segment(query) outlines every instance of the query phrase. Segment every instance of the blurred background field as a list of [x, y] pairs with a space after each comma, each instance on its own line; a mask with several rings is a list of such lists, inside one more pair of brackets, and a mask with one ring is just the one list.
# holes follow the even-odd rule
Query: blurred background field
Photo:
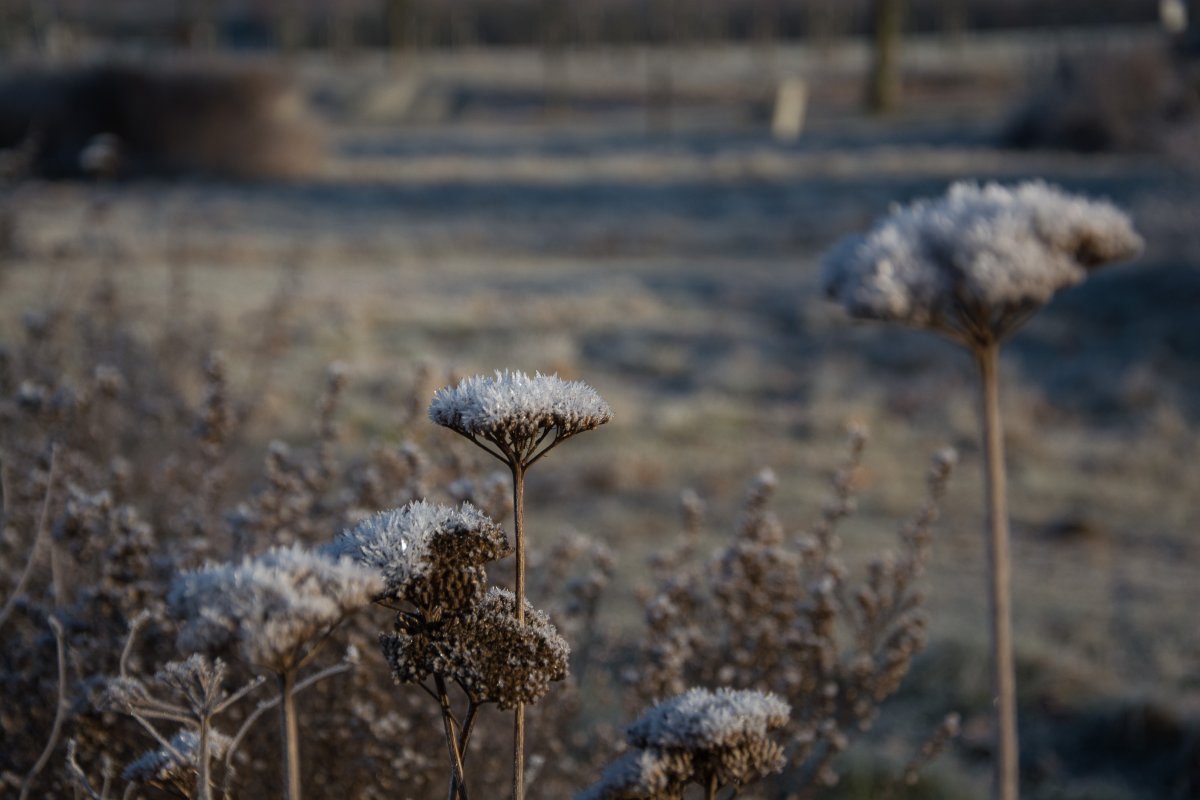
[[[965, 737], [927, 776], [928, 797], [980, 797], [986, 783], [987, 693], [980, 469], [972, 366], [958, 350], [930, 336], [852, 323], [819, 295], [817, 262], [823, 250], [903, 201], [941, 193], [951, 181], [1041, 178], [1127, 208], [1149, 246], [1139, 262], [1108, 269], [1058, 299], [1011, 342], [1004, 359], [1015, 549], [1016, 614], [1028, 796], [1040, 798], [1183, 798], [1200, 796], [1200, 540], [1200, 226], [1200, 75], [1186, 33], [1165, 33], [1154, 2], [910, 2], [898, 107], [884, 116], [863, 109], [863, 86], [871, 59], [869, 4], [789, 0], [752, 3], [407, 2], [102, 4], [1, 4], [0, 134], [7, 182], [0, 208], [0, 322], [6, 342], [18, 341], [32, 314], [94, 304], [97, 287], [116, 287], [120, 314], [152, 341], [185, 319], [226, 353], [230, 393], [253, 408], [239, 452], [256, 466], [271, 438], [310, 442], [312, 409], [330, 361], [349, 366], [342, 446], [347, 453], [427, 424], [406, 395], [430, 396], [442, 376], [514, 368], [587, 380], [611, 403], [617, 417], [529, 478], [533, 548], [576, 528], [607, 542], [619, 556], [618, 586], [604, 597], [603, 624], [637, 630], [645, 559], [679, 535], [678, 494], [691, 487], [707, 498], [713, 546], [730, 532], [746, 482], [765, 465], [779, 475], [778, 512], [792, 531], [815, 521], [849, 421], [871, 428], [859, 510], [844, 532], [851, 562], [890, 544], [896, 522], [918, 506], [928, 454], [949, 443], [962, 453], [928, 571], [932, 642], [837, 795], [867, 798], [876, 753], [951, 709], [965, 713]], [[808, 101], [799, 136], [772, 135], [774, 107], [787, 82], [803, 81]], [[425, 439], [475, 459], [466, 446], [434, 430]]]

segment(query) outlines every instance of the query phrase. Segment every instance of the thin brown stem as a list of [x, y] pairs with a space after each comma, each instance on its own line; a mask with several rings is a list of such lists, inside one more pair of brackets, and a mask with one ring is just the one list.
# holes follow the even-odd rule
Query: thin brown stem
[[[517, 461], [511, 464], [513, 482], [515, 555], [515, 613], [519, 625], [523, 625], [525, 617], [525, 566], [524, 503], [524, 469]], [[518, 703], [514, 710], [514, 730], [512, 794], [513, 800], [524, 800], [524, 757], [525, 719], [524, 704]]]
[[479, 705], [469, 699], [467, 712], [462, 727], [459, 740], [459, 750], [464, 756], [472, 734], [479, 709]]
[[[42, 543], [48, 534], [49, 509], [55, 484], [58, 449], [56, 445], [51, 452], [50, 462], [45, 493], [37, 530], [30, 548], [30, 553], [22, 572], [9, 597], [0, 611], [0, 628], [4, 625], [19, 599], [23, 595], [33, 572]], [[10, 492], [6, 489], [6, 504], [11, 496]], [[5, 510], [7, 518], [7, 504]]]
[[1017, 800], [1019, 781], [1016, 687], [1013, 651], [1011, 613], [1009, 536], [1004, 445], [999, 400], [999, 345], [993, 342], [974, 348], [980, 370], [982, 394], [981, 406], [984, 444], [990, 590], [990, 618], [992, 641], [994, 691], [998, 717], [993, 797], [997, 800]]
[[57, 654], [58, 682], [58, 699], [55, 716], [50, 735], [41, 755], [22, 783], [19, 800], [26, 800], [36, 778], [45, 767], [57, 746], [68, 707], [67, 690], [67, 675], [65, 635], [61, 625], [55, 617], [49, 617], [49, 623], [55, 638]]
[[709, 777], [706, 788], [705, 800], [716, 800], [719, 790], [718, 779], [716, 774], [714, 771]]
[[210, 761], [210, 719], [203, 715], [199, 721], [199, 738], [197, 750], [197, 781], [195, 793], [196, 800], [211, 800]]
[[468, 800], [468, 796], [462, 754], [460, 750], [455, 718], [452, 711], [444, 677], [440, 675], [435, 675], [435, 682], [442, 716], [448, 752], [451, 763], [452, 772], [449, 784], [449, 800], [453, 800], [457, 797], [463, 800]]
[[283, 774], [286, 791], [286, 800], [301, 800], [301, 785], [298, 726], [294, 694], [295, 684], [295, 670], [289, 670], [279, 674], [281, 718], [281, 741], [283, 760]]
[[[283, 695], [260, 702], [255, 709], [246, 719], [226, 749], [224, 761], [223, 796], [228, 799], [232, 797], [231, 788], [231, 779], [234, 773], [233, 758], [245, 736], [262, 714], [278, 705]], [[344, 661], [309, 676], [295, 685], [292, 690], [293, 695], [326, 678], [353, 669], [352, 665]], [[253, 682], [247, 686], [257, 686], [259, 682]]]

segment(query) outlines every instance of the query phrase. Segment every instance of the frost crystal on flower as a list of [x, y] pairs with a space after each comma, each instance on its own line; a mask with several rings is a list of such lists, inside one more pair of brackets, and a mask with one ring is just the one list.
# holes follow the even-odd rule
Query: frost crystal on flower
[[[146, 752], [126, 766], [122, 773], [122, 778], [127, 781], [162, 787], [176, 787], [183, 791], [185, 796], [190, 796], [196, 784], [197, 760], [200, 747], [200, 737], [197, 731], [184, 729], [178, 732], [170, 740], [170, 749], [164, 747]], [[214, 759], [223, 757], [232, 740], [228, 737], [211, 730], [209, 736], [209, 756]]]
[[276, 548], [238, 564], [213, 565], [178, 577], [172, 584], [167, 601], [173, 615], [184, 621], [178, 636], [178, 646], [185, 651], [213, 649], [235, 644], [247, 662], [281, 672], [297, 666], [307, 645], [320, 638], [351, 613], [369, 604], [384, 588], [379, 573], [348, 558], [337, 559], [296, 546]]
[[455, 387], [446, 387], [437, 391], [429, 409], [429, 416], [432, 421], [474, 439], [481, 438], [496, 445], [506, 460], [529, 461], [545, 436], [553, 432], [554, 437], [549, 446], [578, 433], [596, 428], [612, 419], [611, 409], [593, 388], [580, 381], [565, 381], [556, 376], [503, 371], [492, 377], [477, 376], [464, 379]]
[[943, 330], [961, 337], [1002, 337], [1060, 290], [1082, 282], [1094, 267], [1135, 256], [1143, 246], [1128, 217], [1110, 203], [1087, 200], [1036, 180], [1011, 187], [955, 183], [944, 197], [916, 202], [895, 210], [866, 234], [851, 236], [836, 245], [822, 260], [823, 290], [854, 316], [893, 321]]
[[701, 688], [695, 688], [656, 705], [630, 726], [627, 732], [628, 742], [638, 747], [676, 748], [694, 751], [701, 751], [733, 746], [746, 740], [765, 738], [768, 732], [787, 724], [790, 712], [790, 706], [775, 695], [753, 690], [733, 690], [724, 688], [713, 691]]
[[679, 800], [693, 771], [690, 755], [685, 753], [667, 753], [644, 750], [632, 750], [625, 753], [606, 767], [598, 782], [577, 796], [575, 800]]
[[503, 710], [537, 702], [548, 691], [550, 682], [565, 679], [568, 670], [569, 646], [545, 614], [526, 602], [524, 624], [519, 623], [515, 615], [515, 598], [511, 592], [493, 587], [480, 602], [462, 616], [440, 625], [411, 630], [399, 628], [397, 634], [380, 636], [381, 646], [398, 683], [416, 683], [435, 673], [457, 683], [477, 702], [496, 702]]
[[428, 613], [435, 608], [457, 610], [480, 598], [487, 586], [483, 565], [508, 555], [510, 548], [505, 533], [492, 519], [467, 502], [458, 509], [418, 500], [401, 508], [377, 514], [342, 534], [324, 550], [334, 557], [347, 557], [382, 573], [385, 583], [384, 594], [390, 598], [407, 600]]
[[706, 786], [714, 779], [719, 786], [744, 786], [782, 768], [786, 760], [781, 746], [769, 738], [769, 733], [786, 725], [791, 707], [776, 695], [753, 690], [708, 689], [694, 688], [654, 706], [627, 729], [627, 741], [639, 750], [624, 755], [606, 770], [600, 781], [580, 796], [580, 800], [632, 800], [636, 798], [680, 798], [689, 782]]

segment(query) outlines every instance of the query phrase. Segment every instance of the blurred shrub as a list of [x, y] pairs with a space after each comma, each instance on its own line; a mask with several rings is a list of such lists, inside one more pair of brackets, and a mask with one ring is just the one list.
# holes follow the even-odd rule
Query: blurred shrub
[[1166, 129], [1172, 124], [1194, 115], [1197, 106], [1195, 94], [1186, 85], [1165, 47], [1143, 49], [1121, 54], [1096, 52], [1061, 59], [1052, 79], [1024, 100], [1010, 118], [1001, 137], [1006, 145], [1022, 148], [1044, 148], [1089, 152], [1154, 150], [1159, 146]]
[[128, 175], [198, 174], [240, 177], [273, 177], [293, 175], [309, 170], [320, 154], [320, 138], [316, 124], [306, 113], [300, 92], [279, 72], [241, 65], [210, 63], [106, 62], [62, 67], [26, 66], [0, 78], [0, 147], [14, 148], [28, 140], [34, 141], [33, 172], [48, 177], [73, 177], [97, 171]]

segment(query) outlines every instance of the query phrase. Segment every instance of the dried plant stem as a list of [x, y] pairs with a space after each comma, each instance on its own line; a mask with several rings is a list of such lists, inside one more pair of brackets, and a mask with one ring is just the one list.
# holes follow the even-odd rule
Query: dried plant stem
[[719, 789], [717, 776], [715, 772], [710, 775], [706, 788], [706, 800], [716, 800]]
[[455, 800], [456, 797], [468, 800], [468, 795], [462, 753], [459, 743], [456, 721], [451, 708], [446, 685], [444, 678], [440, 674], [435, 676], [438, 699], [442, 715], [447, 746], [452, 768], [452, 772], [448, 796], [449, 800]]
[[197, 783], [195, 793], [196, 800], [212, 800], [210, 777], [210, 718], [202, 716], [199, 720], [199, 738], [197, 750]]
[[1004, 447], [999, 400], [999, 344], [993, 340], [974, 347], [974, 352], [980, 368], [982, 395], [982, 415], [985, 461], [986, 502], [988, 523], [988, 554], [994, 690], [997, 706], [996, 748], [993, 796], [996, 800], [1017, 800], [1019, 781], [1016, 687], [1012, 637], [1010, 581], [1009, 535]]
[[[515, 612], [518, 623], [523, 625], [525, 616], [525, 546], [523, 506], [524, 502], [524, 468], [515, 458], [511, 466], [513, 482], [515, 557]], [[525, 713], [523, 704], [517, 704], [514, 710], [514, 730], [512, 794], [513, 800], [525, 800], [524, 770]]]
[[279, 674], [281, 720], [281, 743], [284, 761], [283, 766], [287, 800], [301, 800], [301, 783], [299, 753], [299, 741], [294, 692], [295, 688], [295, 671], [289, 670]]
[[[472, 699], [468, 698], [468, 708], [457, 741], [458, 756], [465, 761], [466, 751], [473, 730], [479, 707]], [[459, 783], [457, 776], [452, 776], [450, 795], [451, 800], [455, 797], [458, 791]], [[463, 796], [465, 800], [465, 774], [462, 782], [463, 788]]]
[[[42, 544], [48, 533], [49, 508], [55, 484], [58, 449], [55, 445], [51, 451], [49, 470], [46, 488], [38, 526], [30, 550], [29, 556], [20, 576], [9, 597], [0, 611], [0, 628], [4, 625], [14, 608], [18, 600], [22, 596], [33, 573]], [[6, 480], [4, 485], [5, 497], [5, 516], [7, 521], [8, 504], [11, 500], [11, 493]], [[7, 476], [7, 467], [4, 474]], [[62, 600], [59, 596], [56, 601]]]
[[45, 767], [57, 746], [69, 704], [67, 697], [67, 673], [65, 636], [62, 626], [55, 617], [49, 617], [49, 623], [55, 638], [57, 653], [58, 681], [58, 699], [55, 716], [51, 732], [46, 745], [39, 758], [23, 781], [19, 798], [23, 800], [27, 799], [35, 779]]
[[[230, 781], [234, 771], [232, 762], [235, 754], [242, 741], [261, 715], [280, 703], [282, 695], [259, 703], [253, 712], [249, 714], [227, 748], [224, 760], [224, 783], [223, 796], [228, 800], [232, 797]], [[293, 695], [324, 679], [347, 671], [353, 668], [351, 664], [342, 662], [311, 675], [295, 684], [292, 689]], [[238, 692], [239, 696], [250, 688], [258, 687], [259, 682], [255, 681], [248, 685], [248, 689]]]

